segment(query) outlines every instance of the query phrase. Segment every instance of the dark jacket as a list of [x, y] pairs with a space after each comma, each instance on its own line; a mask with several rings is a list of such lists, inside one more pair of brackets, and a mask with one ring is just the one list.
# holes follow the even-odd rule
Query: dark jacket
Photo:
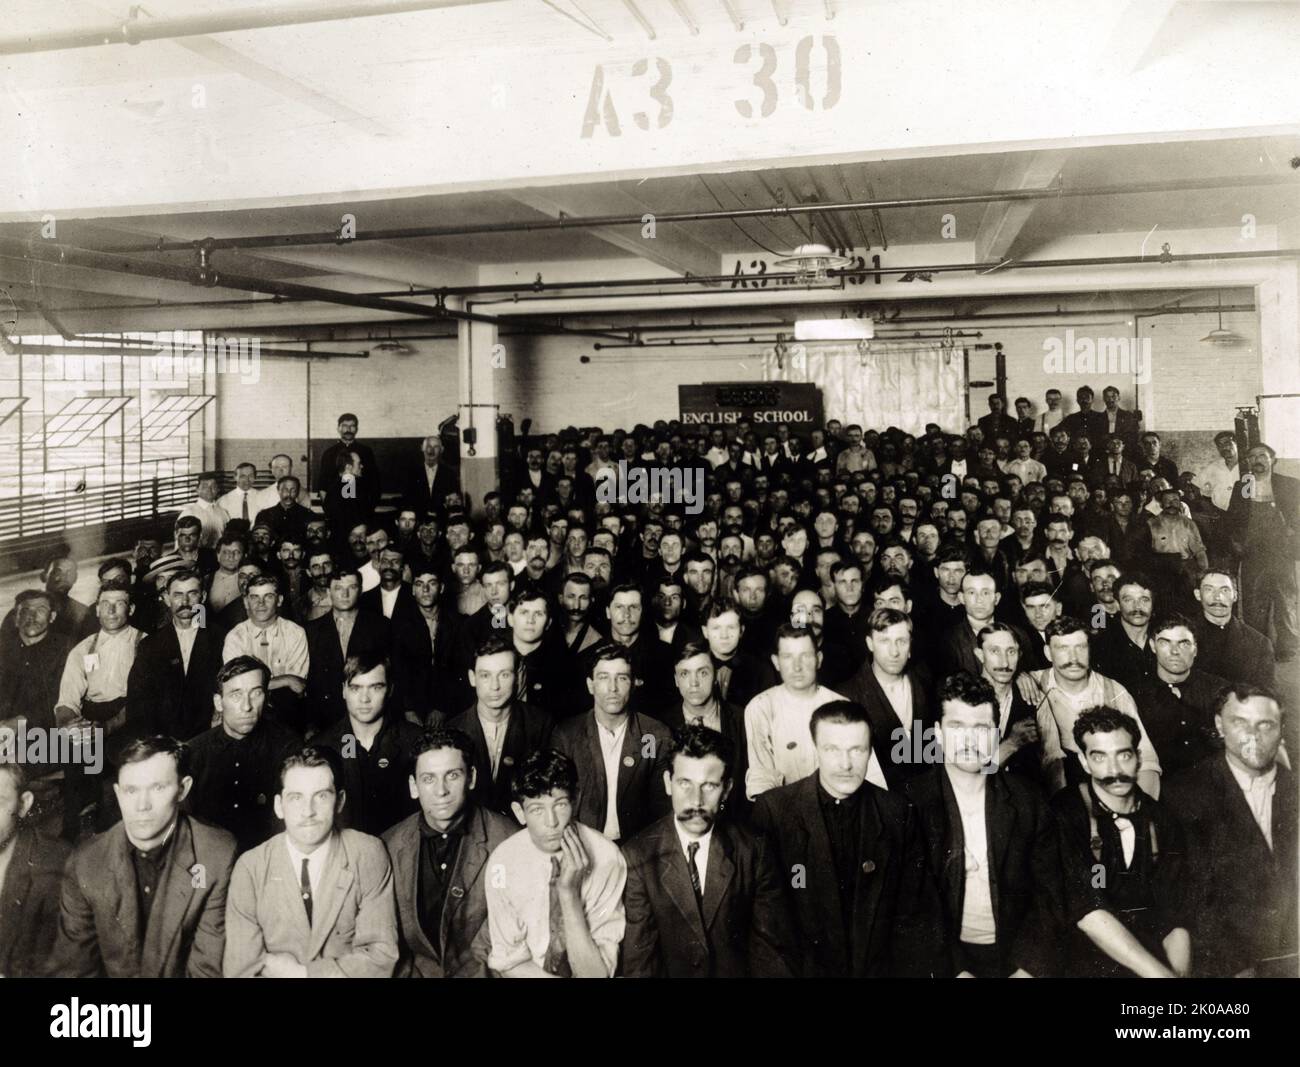
[[418, 806], [408, 790], [412, 756], [421, 736], [421, 728], [400, 717], [389, 716], [385, 713], [387, 717], [370, 750], [365, 750], [354, 735], [350, 719], [346, 716], [314, 739], [315, 743], [333, 748], [341, 755], [347, 799], [338, 821], [341, 828], [351, 828], [377, 837], [408, 815]]
[[476, 780], [471, 796], [475, 803], [504, 816], [510, 816], [513, 784], [516, 775], [529, 755], [549, 746], [553, 724], [551, 717], [543, 710], [525, 703], [516, 702], [512, 705], [495, 780], [491, 771], [491, 759], [483, 729], [474, 705], [449, 721], [448, 727], [462, 730], [470, 737], [474, 747], [473, 767], [476, 771]]
[[[637, 712], [627, 712], [628, 721], [621, 752], [616, 795], [620, 840], [626, 841], [651, 822], [668, 812], [671, 804], [664, 788], [663, 773], [667, 766], [670, 735], [667, 727], [657, 719]], [[594, 710], [558, 723], [552, 735], [551, 744], [575, 762], [578, 774], [578, 788], [573, 817], [601, 833], [606, 824], [608, 788], [603, 755]]]
[[442, 912], [437, 945], [426, 936], [419, 919], [419, 886], [422, 813], [418, 812], [399, 822], [382, 836], [392, 862], [397, 908], [400, 956], [394, 977], [488, 977], [486, 962], [490, 949], [484, 882], [487, 860], [496, 847], [519, 830], [517, 822], [472, 804], [465, 814], [463, 837], [448, 879], [448, 889]]
[[1295, 775], [1279, 765], [1272, 803], [1272, 850], [1259, 829], [1244, 794], [1232, 774], [1224, 754], [1207, 759], [1169, 782], [1165, 804], [1183, 826], [1188, 853], [1189, 897], [1194, 974], [1227, 978], [1270, 958], [1291, 954], [1289, 962], [1274, 974], [1296, 976], [1297, 927], [1297, 785]]
[[[309, 654], [309, 664], [307, 680], [307, 697], [312, 709], [314, 721], [319, 727], [328, 727], [347, 717], [342, 694], [345, 657], [338, 638], [338, 630], [331, 612], [305, 625]], [[390, 625], [382, 615], [359, 609], [348, 643], [347, 655], [356, 655], [366, 651], [387, 653], [390, 646]]]
[[139, 643], [128, 679], [126, 715], [128, 730], [134, 735], [166, 734], [182, 741], [190, 739], [210, 728], [214, 712], [213, 695], [215, 680], [223, 662], [221, 637], [207, 626], [198, 627], [190, 656], [189, 669], [185, 669], [175, 626], [168, 621], [160, 630], [148, 635]]
[[688, 978], [699, 977], [791, 977], [795, 951], [783, 888], [784, 880], [773, 850], [766, 840], [737, 825], [722, 821], [713, 826], [704, 873], [703, 898], [697, 906], [685, 853], [675, 827], [675, 815], [669, 814], [646, 828], [624, 850], [628, 871], [624, 902], [628, 921], [622, 945], [624, 976]]
[[1220, 627], [1211, 623], [1202, 616], [1196, 620], [1195, 633], [1198, 649], [1197, 665], [1206, 670], [1231, 681], [1246, 681], [1258, 686], [1272, 688], [1275, 676], [1275, 667], [1273, 643], [1269, 638], [1238, 618], [1233, 617], [1226, 626]]
[[168, 867], [159, 884], [146, 926], [140, 930], [136, 879], [130, 845], [122, 822], [81, 844], [69, 859], [62, 883], [58, 937], [45, 972], [54, 977], [221, 977], [224, 942], [226, 897], [236, 852], [236, 840], [226, 832], [181, 813], [174, 831]]
[[928, 975], [933, 969], [933, 949], [925, 935], [926, 917], [933, 907], [933, 892], [924, 871], [925, 857], [918, 838], [914, 810], [905, 798], [864, 782], [859, 849], [854, 861], [861, 864], [852, 907], [851, 930], [845, 930], [840, 890], [829, 835], [819, 806], [817, 773], [805, 779], [764, 792], [755, 802], [754, 825], [771, 840], [797, 936], [796, 974], [803, 977], [888, 977], [898, 975]]
[[891, 792], [901, 790], [909, 779], [927, 769], [927, 764], [916, 757], [918, 752], [923, 754], [938, 718], [938, 710], [932, 701], [930, 673], [921, 665], [914, 663], [908, 665], [905, 674], [911, 686], [913, 714], [910, 737], [904, 734], [902, 724], [868, 662], [864, 664], [840, 691], [842, 695], [865, 707], [870, 725], [871, 744]]
[[[431, 711], [428, 676], [432, 669], [433, 651], [428, 629], [409, 585], [404, 583], [399, 586], [397, 597], [389, 624], [389, 645], [393, 674], [393, 707], [413, 711], [422, 719]], [[384, 618], [380, 586], [361, 594], [359, 609]]]
[[0, 888], [0, 977], [39, 977], [50, 956], [58, 930], [60, 881], [70, 853], [72, 848], [61, 839], [46, 837], [29, 828], [20, 828], [16, 836], [8, 868]]
[[[735, 784], [726, 803], [725, 814], [747, 821], [751, 813], [751, 805], [745, 795], [744, 783], [748, 767], [748, 747], [744, 716], [744, 707], [726, 700], [721, 700], [719, 707], [723, 735], [731, 741], [735, 760], [729, 771], [731, 781]], [[662, 721], [672, 733], [686, 725], [683, 705], [679, 702], [665, 705]]]
[[[1065, 900], [1058, 831], [1039, 789], [1015, 775], [999, 774], [986, 776], [985, 795], [990, 890], [996, 926], [996, 945], [1001, 970], [1007, 975], [1020, 968], [1037, 977], [1059, 974], [1063, 963], [1059, 950], [1065, 917]], [[931, 874], [937, 883], [941, 905], [941, 928], [948, 960], [947, 977], [960, 972], [960, 934], [966, 875], [962, 823], [945, 767], [937, 766], [907, 783], [907, 794], [916, 807]]]

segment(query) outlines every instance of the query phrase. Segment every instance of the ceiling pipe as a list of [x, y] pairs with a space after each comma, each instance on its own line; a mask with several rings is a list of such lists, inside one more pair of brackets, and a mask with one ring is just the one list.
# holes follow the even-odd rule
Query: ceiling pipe
[[130, 17], [106, 22], [84, 29], [23, 34], [0, 39], [0, 54], [29, 54], [119, 44], [135, 45], [147, 41], [159, 40], [425, 11], [499, 1], [493, 0], [352, 0], [346, 3], [269, 4], [177, 17], [138, 17], [139, 6], [132, 7]]
[[[652, 341], [625, 343], [593, 343], [593, 350], [606, 350], [632, 348], [689, 348], [699, 346], [715, 347], [760, 344], [773, 344], [790, 342], [794, 340], [790, 334], [780, 333], [770, 336], [751, 336], [747, 338], [691, 338], [677, 339], [669, 338]], [[976, 338], [984, 336], [982, 332], [961, 332], [924, 334], [919, 332], [879, 336], [870, 340], [894, 343], [929, 340], [940, 341], [952, 338]], [[839, 342], [828, 341], [827, 344], [857, 344], [856, 340]], [[992, 345], [977, 345], [972, 348], [992, 348]]]
[[[63, 345], [21, 342], [10, 338], [10, 349], [16, 354], [51, 355], [100, 355], [149, 357], [151, 350], [169, 358], [173, 354], [179, 358], [186, 358], [191, 352], [206, 356], [218, 354], [222, 349], [210, 342], [190, 344], [174, 344], [160, 341], [142, 342], [142, 347], [131, 347], [130, 340], [105, 339], [106, 343], [88, 343]], [[270, 347], [257, 343], [256, 352], [258, 356], [275, 357], [349, 359], [365, 359], [370, 357], [370, 351], [350, 352], [286, 349]], [[227, 335], [221, 335], [224, 341]]]
[[[1169, 192], [1297, 185], [1296, 177], [1284, 175], [1263, 175], [1241, 178], [1186, 179], [1118, 186], [1002, 190], [985, 193], [821, 203], [784, 204], [767, 207], [737, 208], [687, 212], [655, 213], [656, 224], [662, 225], [750, 218], [785, 217], [850, 212], [1047, 200], [1074, 197], [1134, 195]], [[631, 215], [571, 216], [533, 220], [461, 225], [406, 227], [371, 230], [359, 229], [354, 236], [342, 238], [339, 231], [301, 232], [192, 240], [165, 240], [102, 248], [113, 254], [188, 251], [201, 244], [213, 249], [250, 249], [411, 239], [589, 229], [643, 225], [643, 214]]]
[[[435, 306], [365, 294], [350, 293], [277, 280], [261, 279], [216, 270], [211, 266], [209, 246], [200, 247], [200, 266], [193, 268], [129, 259], [119, 255], [48, 242], [36, 243], [0, 237], [0, 253], [56, 265], [63, 264], [130, 275], [185, 282], [197, 286], [258, 292], [304, 301], [314, 301], [415, 316], [424, 319], [450, 319], [501, 325], [496, 317], [446, 307], [441, 294]], [[582, 331], [524, 321], [518, 327], [536, 332], [630, 339], [630, 335], [600, 331]]]

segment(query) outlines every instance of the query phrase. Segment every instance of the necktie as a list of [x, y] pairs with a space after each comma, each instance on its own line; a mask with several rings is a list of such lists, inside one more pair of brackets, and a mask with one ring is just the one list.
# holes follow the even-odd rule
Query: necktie
[[717, 682], [721, 697], [725, 699], [729, 689], [732, 673], [732, 668], [728, 665], [719, 665], [716, 672]]
[[696, 859], [700, 847], [699, 842], [693, 841], [688, 844], [687, 848], [689, 873], [697, 907], [702, 907], [702, 887]]
[[309, 860], [304, 857], [301, 866], [301, 876], [300, 881], [302, 897], [309, 925], [312, 921], [312, 894], [309, 876]]
[[573, 977], [568, 962], [564, 939], [563, 916], [558, 893], [558, 880], [560, 869], [560, 859], [554, 855], [551, 859], [551, 876], [549, 884], [549, 929], [550, 935], [543, 965], [544, 970], [558, 977]]
[[247, 491], [244, 491], [242, 495], [242, 518], [246, 523], [249, 519], [248, 498]]

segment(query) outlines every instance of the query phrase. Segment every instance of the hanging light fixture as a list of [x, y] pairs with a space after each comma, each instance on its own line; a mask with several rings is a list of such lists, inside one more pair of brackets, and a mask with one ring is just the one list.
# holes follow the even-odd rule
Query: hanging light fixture
[[830, 280], [828, 271], [843, 269], [852, 264], [852, 260], [848, 257], [835, 254], [828, 246], [815, 241], [799, 245], [793, 250], [790, 255], [776, 260], [776, 265], [793, 270], [797, 284], [826, 284]]
[[1222, 294], [1219, 290], [1218, 297], [1218, 325], [1205, 336], [1200, 339], [1200, 343], [1211, 344], [1223, 347], [1228, 347], [1240, 344], [1245, 339], [1240, 335], [1223, 327], [1222, 316]]

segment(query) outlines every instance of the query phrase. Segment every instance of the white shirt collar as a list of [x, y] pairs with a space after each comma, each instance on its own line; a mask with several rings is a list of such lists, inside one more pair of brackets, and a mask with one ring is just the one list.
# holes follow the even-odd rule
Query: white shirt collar
[[309, 880], [313, 895], [317, 894], [321, 880], [333, 843], [333, 834], [321, 845], [309, 855], [300, 852], [294, 845], [286, 832], [285, 841], [295, 879], [300, 880], [303, 860], [307, 859]]

